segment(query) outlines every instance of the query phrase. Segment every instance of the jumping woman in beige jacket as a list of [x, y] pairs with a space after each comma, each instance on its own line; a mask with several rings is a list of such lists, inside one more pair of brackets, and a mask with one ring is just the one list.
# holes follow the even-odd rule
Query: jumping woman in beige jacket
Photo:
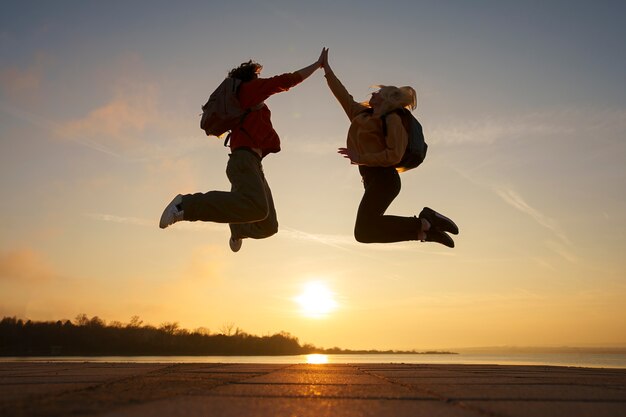
[[[436, 242], [454, 248], [454, 241], [446, 232], [458, 235], [458, 227], [452, 220], [427, 207], [422, 210], [418, 217], [412, 216], [408, 217], [385, 215], [385, 211], [399, 193], [401, 186], [400, 175], [395, 167], [403, 157], [408, 141], [408, 134], [403, 125], [401, 117], [393, 111], [405, 107], [414, 110], [416, 106], [416, 94], [414, 89], [410, 87], [381, 86], [379, 90], [373, 93], [368, 103], [357, 103], [335, 75], [329, 64], [327, 50], [324, 51], [323, 66], [328, 86], [339, 102], [351, 122], [348, 132], [347, 147], [339, 148], [338, 152], [353, 163], [358, 165], [365, 189], [357, 214], [354, 232], [356, 240], [363, 243], [383, 243], [415, 240]], [[383, 126], [382, 117], [385, 117], [387, 133], [383, 135]]]

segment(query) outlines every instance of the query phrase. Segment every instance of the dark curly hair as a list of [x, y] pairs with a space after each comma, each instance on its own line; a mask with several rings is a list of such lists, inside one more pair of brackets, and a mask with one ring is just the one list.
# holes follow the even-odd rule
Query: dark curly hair
[[257, 78], [259, 73], [263, 67], [262, 65], [256, 62], [249, 60], [248, 62], [244, 62], [239, 66], [230, 70], [227, 77], [235, 78], [240, 80], [244, 82], [250, 81]]

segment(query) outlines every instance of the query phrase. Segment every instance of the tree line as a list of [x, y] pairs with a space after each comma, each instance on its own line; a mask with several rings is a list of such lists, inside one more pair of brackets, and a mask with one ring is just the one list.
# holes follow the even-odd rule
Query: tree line
[[22, 320], [14, 317], [4, 317], [0, 323], [0, 356], [96, 356], [139, 355], [143, 356], [162, 355], [289, 355], [308, 353], [312, 346], [302, 347], [297, 338], [284, 331], [270, 336], [256, 336], [248, 334], [228, 324], [224, 326], [223, 332], [212, 334], [206, 329], [200, 328], [193, 331], [179, 328], [178, 323], [164, 323], [157, 327], [145, 324], [135, 315], [128, 324], [113, 322], [107, 325], [105, 321], [96, 316], [89, 318], [82, 313], [75, 320], [41, 321]]
[[[336, 347], [328, 349], [318, 348], [310, 344], [300, 344], [298, 338], [285, 331], [266, 336], [251, 335], [229, 323], [222, 326], [218, 332], [214, 334], [202, 327], [192, 331], [180, 328], [176, 322], [162, 324], [158, 327], [143, 323], [139, 316], [133, 316], [129, 323], [113, 322], [108, 324], [97, 316], [90, 318], [81, 313], [74, 320], [42, 321], [21, 320], [14, 317], [4, 317], [0, 322], [0, 356], [163, 356], [167, 355], [184, 356], [201, 355], [205, 356], [292, 355], [319, 353], [333, 354], [342, 353], [426, 353], [426, 352], [404, 351], [347, 350]], [[427, 352], [429, 353], [448, 353], [446, 352]]]

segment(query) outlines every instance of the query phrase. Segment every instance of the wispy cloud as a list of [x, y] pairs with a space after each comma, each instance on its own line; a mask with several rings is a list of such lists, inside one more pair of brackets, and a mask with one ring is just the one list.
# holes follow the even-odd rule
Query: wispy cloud
[[[158, 228], [159, 218], [149, 219], [114, 215], [102, 213], [85, 213], [84, 216], [91, 219], [98, 221], [122, 224], [143, 227]], [[220, 231], [227, 233], [229, 229], [223, 224], [208, 222], [202, 222], [181, 222], [169, 227], [175, 229], [203, 231], [211, 230], [212, 231]], [[165, 202], [162, 208], [164, 208], [167, 203]]]
[[[344, 251], [370, 257], [373, 252], [405, 251], [416, 252], [426, 250], [423, 243], [415, 241], [391, 243], [380, 243], [366, 244], [358, 242], [352, 235], [338, 235], [310, 233], [284, 226], [280, 227], [280, 235], [292, 240], [305, 241], [332, 247]], [[440, 253], [444, 255], [451, 255], [446, 251]]]
[[552, 250], [568, 261], [573, 263], [577, 262], [577, 258], [571, 251], [572, 244], [568, 237], [560, 229], [558, 225], [555, 221], [527, 203], [524, 198], [511, 188], [506, 188], [502, 186], [493, 186], [494, 192], [508, 204], [519, 211], [527, 215], [540, 225], [552, 232], [559, 241], [549, 241], [545, 244]]
[[[390, 244], [365, 244], [357, 242], [352, 235], [344, 235], [311, 233], [281, 225], [278, 237], [298, 241], [304, 241], [332, 247], [336, 249], [361, 255], [370, 256], [372, 251], [378, 252], [397, 251], [408, 251], [415, 252], [421, 249], [418, 242], [406, 242]], [[99, 213], [87, 213], [83, 216], [99, 221], [154, 228], [158, 227], [158, 219], [149, 220], [144, 218], [128, 217]], [[194, 231], [219, 231], [225, 234], [230, 233], [228, 228], [224, 224], [198, 221], [200, 222], [181, 222], [171, 227], [176, 229], [180, 229]]]
[[[54, 134], [59, 131], [60, 127], [58, 124], [42, 116], [29, 111], [27, 111], [13, 104], [4, 101], [0, 101], [0, 111], [1, 111], [30, 125], [44, 130]], [[88, 138], [82, 137], [74, 137], [73, 141], [92, 150], [116, 157], [121, 157], [121, 155], [104, 145]]]
[[15, 66], [7, 67], [0, 69], [0, 91], [12, 99], [20, 101], [30, 100], [37, 97], [41, 88], [44, 71], [44, 65], [48, 60], [42, 55], [38, 55], [28, 67], [22, 68]]
[[[97, 130], [97, 118], [105, 119], [129, 104], [121, 102], [110, 103], [99, 110], [95, 110], [86, 118], [65, 123], [59, 123], [9, 102], [0, 100], [0, 111], [29, 125], [49, 132], [51, 137], [60, 137], [64, 140], [68, 140], [97, 152], [117, 158], [135, 162], [144, 161], [161, 161], [168, 163], [209, 145], [210, 143], [200, 136], [177, 136], [169, 139], [165, 145], [151, 142], [143, 138], [146, 125], [151, 124], [145, 117], [141, 123], [132, 121], [126, 128], [122, 122], [114, 126], [110, 124], [111, 131], [116, 131], [118, 136], [106, 137], [104, 131], [98, 132], [93, 136], [89, 136]], [[134, 124], [136, 128], [130, 128]]]
[[157, 109], [157, 89], [152, 86], [144, 86], [131, 93], [126, 93], [116, 97], [107, 103], [91, 111], [83, 117], [58, 124], [57, 133], [61, 138], [74, 139], [87, 137], [98, 143], [107, 144], [111, 147], [125, 150], [137, 146], [143, 141], [142, 137], [148, 126], [157, 126], [161, 124]]
[[86, 213], [85, 216], [92, 219], [100, 221], [141, 226], [154, 226], [156, 223], [156, 221], [150, 221], [146, 219], [137, 218], [133, 217], [123, 217], [114, 215], [98, 213]]
[[513, 118], [486, 117], [478, 120], [465, 121], [429, 126], [428, 133], [428, 139], [435, 143], [446, 145], [471, 144], [477, 144], [490, 145], [501, 141], [522, 138], [533, 139], [531, 138], [542, 139], [548, 137], [593, 134], [596, 138], [598, 134], [609, 135], [626, 132], [626, 110], [622, 109], [559, 109], [548, 111], [524, 114]]
[[554, 221], [541, 213], [536, 209], [532, 207], [515, 191], [509, 188], [495, 186], [494, 189], [495, 193], [501, 197], [504, 201], [516, 209], [528, 215], [541, 225], [555, 232], [556, 232], [556, 226]]
[[341, 249], [346, 249], [347, 247], [354, 246], [356, 242], [352, 236], [344, 235], [315, 234], [306, 232], [289, 227], [281, 226], [281, 235], [282, 235], [291, 239], [308, 241], [311, 242], [315, 242]]
[[502, 140], [522, 137], [530, 135], [535, 137], [551, 134], [559, 134], [571, 132], [572, 127], [556, 125], [540, 118], [529, 117], [524, 120], [501, 120], [487, 119], [462, 123], [455, 126], [433, 127], [429, 134], [429, 138], [434, 143], [451, 145], [460, 144], [477, 144], [490, 145]]
[[572, 263], [578, 263], [578, 257], [572, 253], [571, 249], [571, 245], [565, 242], [561, 242], [555, 241], [550, 240], [550, 241], [545, 242], [546, 246], [562, 257], [568, 261]]
[[[182, 120], [175, 113], [160, 102], [160, 89], [158, 84], [150, 80], [149, 71], [143, 68], [140, 57], [136, 54], [122, 55], [109, 64], [110, 81], [100, 87], [100, 91], [113, 91], [108, 99], [67, 120], [54, 120], [42, 113], [41, 106], [59, 105], [45, 101], [51, 97], [46, 92], [46, 69], [54, 59], [39, 53], [33, 59], [31, 64], [25, 67], [14, 66], [0, 66], [0, 112], [34, 127], [45, 130], [48, 134], [44, 137], [69, 141], [110, 156], [131, 161], [170, 159], [192, 152], [202, 144], [200, 130], [190, 130], [188, 120]], [[197, 135], [189, 138], [195, 131]], [[198, 116], [192, 113], [189, 117]]]
[[524, 197], [510, 186], [506, 186], [501, 184], [495, 184], [490, 180], [479, 180], [467, 172], [460, 170], [456, 167], [452, 167], [458, 174], [476, 186], [490, 190], [503, 200], [507, 204], [522, 213], [529, 217], [538, 224], [550, 231], [557, 241], [549, 240], [546, 244], [549, 248], [570, 262], [576, 262], [577, 258], [573, 253], [572, 249], [573, 245], [571, 241], [561, 229], [557, 221], [553, 219], [528, 203]]

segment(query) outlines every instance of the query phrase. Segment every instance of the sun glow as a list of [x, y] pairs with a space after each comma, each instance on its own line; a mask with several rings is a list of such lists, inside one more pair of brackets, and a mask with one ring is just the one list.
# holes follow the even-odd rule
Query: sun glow
[[307, 364], [327, 364], [328, 362], [328, 356], [323, 354], [310, 354], [306, 356]]
[[308, 317], [317, 318], [321, 318], [326, 316], [337, 308], [337, 303], [334, 298], [334, 294], [330, 291], [324, 283], [316, 281], [306, 284], [302, 292], [295, 300], [300, 306], [302, 314]]

